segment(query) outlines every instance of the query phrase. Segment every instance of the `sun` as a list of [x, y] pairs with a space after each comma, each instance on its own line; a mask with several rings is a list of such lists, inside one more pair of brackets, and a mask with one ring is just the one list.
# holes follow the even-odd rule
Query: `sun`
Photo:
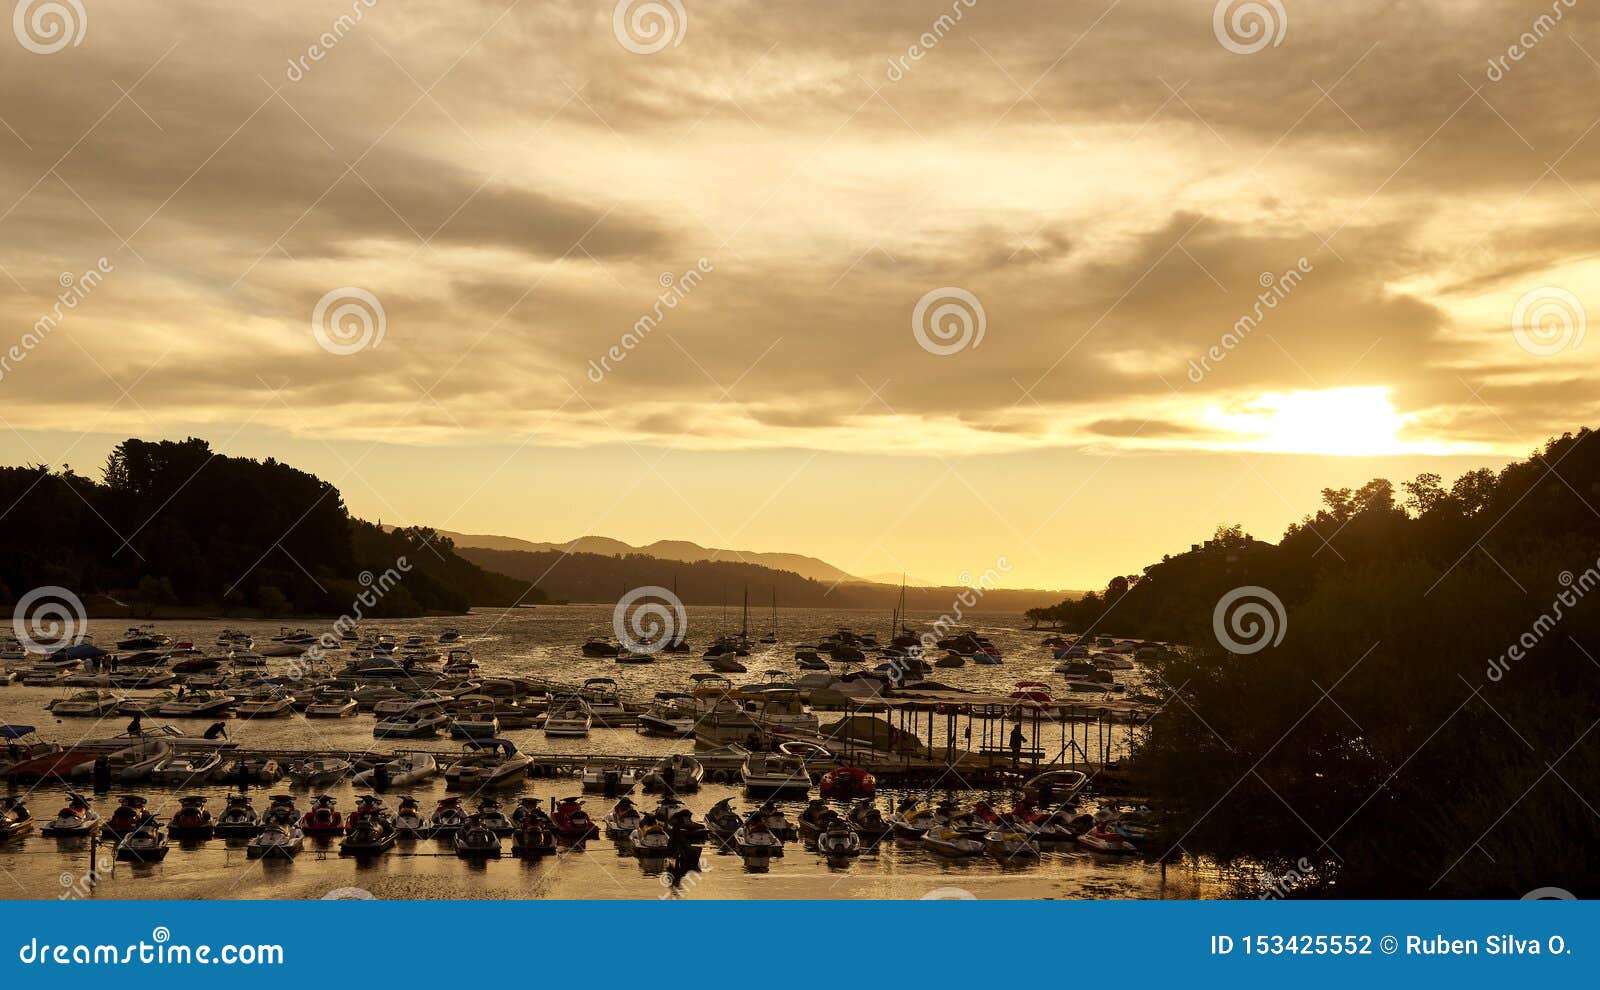
[[1385, 387], [1351, 387], [1325, 390], [1264, 394], [1235, 411], [1214, 410], [1212, 420], [1220, 429], [1237, 435], [1247, 448], [1264, 452], [1311, 454], [1338, 456], [1377, 456], [1410, 452], [1414, 445], [1403, 442], [1398, 436], [1412, 418], [1395, 410]]

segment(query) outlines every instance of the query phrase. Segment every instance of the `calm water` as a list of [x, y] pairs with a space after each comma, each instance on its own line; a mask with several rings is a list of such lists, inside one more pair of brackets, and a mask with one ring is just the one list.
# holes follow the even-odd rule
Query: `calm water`
[[[252, 862], [220, 840], [173, 849], [163, 863], [147, 867], [118, 864], [87, 896], [98, 898], [318, 898], [350, 887], [383, 898], [638, 898], [669, 896], [724, 898], [909, 898], [970, 895], [982, 898], [1192, 898], [1224, 895], [1224, 879], [1213, 870], [1169, 866], [1164, 879], [1158, 867], [1068, 848], [1029, 866], [1005, 867], [990, 858], [950, 863], [914, 845], [886, 840], [879, 852], [837, 869], [796, 842], [762, 874], [748, 871], [739, 857], [707, 848], [701, 871], [676, 888], [605, 838], [540, 862], [506, 859], [470, 865], [431, 840], [411, 841], [370, 862], [344, 858], [310, 844], [293, 864]], [[738, 613], [714, 608], [690, 608], [688, 636], [696, 652], [640, 667], [582, 658], [577, 647], [587, 635], [610, 635], [609, 606], [550, 606], [506, 612], [491, 609], [460, 617], [367, 623], [366, 629], [401, 636], [457, 628], [487, 674], [525, 674], [575, 682], [589, 676], [614, 676], [626, 694], [642, 701], [658, 690], [684, 688], [690, 673], [707, 670], [697, 654], [720, 630], [737, 631]], [[36, 833], [0, 849], [0, 891], [15, 898], [85, 897], [89, 852]], [[936, 671], [939, 680], [961, 688], [1009, 690], [1016, 680], [1039, 679], [1065, 692], [1049, 654], [1019, 616], [976, 616], [973, 624], [1006, 652], [1005, 665]], [[371, 714], [338, 720], [277, 719], [230, 723], [230, 734], [244, 746], [323, 747], [382, 752], [406, 747], [405, 741], [374, 741]], [[757, 648], [735, 682], [762, 682], [768, 669], [794, 676], [793, 643], [809, 643], [840, 625], [885, 634], [888, 619], [872, 613], [779, 609], [779, 646]], [[37, 725], [46, 738], [65, 743], [122, 731], [126, 718], [53, 720], [42, 706], [74, 689], [0, 687], [0, 721]], [[595, 752], [653, 754], [692, 749], [690, 741], [661, 740], [626, 729], [595, 729], [587, 739], [549, 740], [535, 729], [504, 732], [528, 752]], [[260, 651], [281, 624], [186, 620], [154, 623], [162, 632], [208, 650], [222, 628], [245, 628], [255, 634]], [[519, 796], [557, 797], [579, 792], [574, 779], [531, 779], [497, 795], [510, 807]], [[687, 802], [699, 814], [725, 796], [748, 805], [739, 789], [709, 784]], [[47, 821], [61, 802], [53, 785], [32, 795], [34, 817]], [[127, 623], [98, 619], [89, 630], [98, 643], [111, 645]], [[175, 793], [140, 784], [164, 818], [176, 807]], [[411, 789], [427, 811], [444, 792], [442, 778]], [[345, 810], [354, 805], [354, 790], [344, 784], [331, 789]], [[225, 787], [186, 790], [211, 795], [213, 813], [221, 809]], [[611, 803], [598, 795], [588, 800], [591, 813], [601, 819]], [[771, 612], [750, 618], [753, 635], [767, 631]], [[196, 734], [206, 721], [151, 719], [176, 723]], [[254, 790], [261, 810], [267, 792], [288, 788], [287, 783]], [[1117, 674], [1136, 691], [1137, 671]], [[97, 810], [107, 816], [115, 800], [98, 799]], [[270, 660], [269, 672], [285, 669], [288, 660]], [[453, 744], [438, 739], [422, 746], [441, 750]], [[911, 617], [911, 625], [932, 623], [931, 615]], [[1047, 733], [1040, 743], [1053, 748], [1055, 736]], [[792, 818], [805, 804], [790, 802]]]

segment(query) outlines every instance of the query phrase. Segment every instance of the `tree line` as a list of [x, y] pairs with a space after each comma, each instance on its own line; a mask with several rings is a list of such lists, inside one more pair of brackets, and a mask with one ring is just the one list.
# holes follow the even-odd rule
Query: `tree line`
[[[412, 569], [375, 607], [378, 617], [464, 611], [472, 604], [511, 604], [528, 589], [525, 584], [480, 568], [458, 555], [449, 540], [424, 527], [387, 531], [351, 516], [335, 485], [269, 457], [265, 461], [221, 455], [200, 438], [179, 441], [126, 440], [111, 450], [98, 482], [65, 466], [0, 467], [0, 506], [7, 536], [0, 542], [0, 601], [13, 601], [37, 586], [63, 586], [89, 601], [98, 596], [148, 611], [161, 606], [204, 607], [228, 614], [341, 614], [364, 588], [363, 575], [382, 574], [404, 555]], [[525, 601], [541, 600], [536, 590]]]

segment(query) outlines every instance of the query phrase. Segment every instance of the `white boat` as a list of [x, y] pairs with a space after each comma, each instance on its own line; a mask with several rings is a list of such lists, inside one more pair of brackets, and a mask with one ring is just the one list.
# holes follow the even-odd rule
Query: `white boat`
[[[436, 758], [427, 753], [399, 753], [390, 761], [383, 764], [388, 786], [392, 788], [403, 787], [418, 783], [431, 777], [439, 770]], [[356, 774], [351, 781], [357, 786], [368, 787], [372, 786], [376, 768]]]
[[705, 772], [703, 765], [696, 759], [688, 754], [674, 754], [659, 761], [643, 778], [643, 784], [646, 790], [663, 790], [673, 794], [697, 790], [700, 786]]
[[[161, 762], [174, 753], [175, 749], [173, 742], [163, 738], [147, 738], [112, 752], [106, 756], [112, 779], [119, 782], [137, 782], [146, 779]], [[73, 779], [87, 780], [92, 778], [95, 765], [91, 762], [75, 766], [70, 774]]]
[[115, 711], [120, 703], [119, 697], [107, 691], [90, 690], [78, 692], [66, 698], [54, 700], [45, 709], [57, 717], [98, 717]]
[[152, 815], [130, 833], [121, 839], [116, 848], [116, 859], [144, 863], [163, 860], [170, 848], [170, 843], [158, 823]]
[[801, 795], [808, 794], [813, 784], [805, 760], [801, 757], [778, 753], [751, 753], [747, 758], [741, 771], [746, 793], [752, 796]]
[[681, 738], [693, 735], [695, 730], [696, 710], [693, 697], [679, 692], [662, 692], [657, 694], [649, 708], [637, 716], [636, 726], [639, 731], [648, 735], [672, 736]]
[[254, 692], [238, 699], [234, 714], [241, 719], [288, 717], [292, 713], [294, 697], [281, 688], [273, 687]]
[[[398, 694], [396, 696], [373, 702], [369, 707], [374, 715], [381, 718], [414, 710], [420, 711], [430, 709], [443, 713], [448, 699], [438, 695], [415, 692]], [[360, 704], [360, 691], [352, 695]]]
[[452, 703], [450, 714], [450, 733], [453, 738], [464, 739], [484, 739], [497, 737], [501, 726], [495, 712], [495, 699], [480, 695], [468, 695], [457, 699]]
[[636, 716], [627, 710], [622, 701], [617, 683], [611, 677], [597, 677], [584, 680], [577, 695], [588, 709], [594, 724], [604, 728], [612, 728], [636, 723]]
[[462, 756], [444, 771], [447, 790], [467, 790], [475, 792], [482, 789], [514, 784], [526, 775], [531, 759], [518, 751], [510, 740], [503, 739], [469, 740]]
[[300, 786], [319, 788], [342, 779], [353, 770], [353, 765], [350, 761], [340, 758], [320, 758], [307, 760], [293, 765], [288, 773], [291, 781]]
[[340, 718], [353, 716], [358, 710], [359, 706], [356, 700], [349, 695], [328, 694], [320, 695], [305, 708], [304, 715], [308, 718]]
[[631, 793], [644, 777], [644, 771], [628, 764], [625, 760], [615, 759], [594, 758], [585, 763], [581, 775], [582, 789], [587, 792], [615, 795], [625, 795]]
[[162, 706], [174, 700], [177, 696], [171, 690], [156, 695], [136, 696], [125, 696], [118, 705], [116, 711], [119, 715], [147, 717], [157, 715]]
[[430, 738], [436, 736], [447, 723], [449, 719], [430, 705], [380, 719], [374, 726], [373, 733], [375, 738]]
[[199, 691], [184, 694], [181, 698], [176, 697], [160, 706], [157, 713], [164, 717], [208, 717], [224, 713], [235, 704], [235, 699], [230, 695]]
[[756, 821], [748, 821], [734, 833], [733, 842], [741, 857], [779, 857], [783, 855], [783, 841], [762, 822]]
[[222, 755], [214, 750], [174, 752], [157, 763], [150, 774], [152, 781], [180, 786], [207, 781], [222, 766]]
[[590, 711], [582, 699], [572, 694], [559, 694], [551, 697], [543, 727], [545, 736], [564, 737], [583, 737], [588, 735], [593, 721]]

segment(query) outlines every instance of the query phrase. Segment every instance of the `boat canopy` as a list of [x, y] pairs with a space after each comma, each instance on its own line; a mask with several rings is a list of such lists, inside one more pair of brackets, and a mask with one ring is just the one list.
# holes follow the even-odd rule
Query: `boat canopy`
[[37, 730], [32, 726], [22, 725], [0, 724], [0, 738], [16, 740], [34, 734]]
[[90, 643], [79, 643], [56, 650], [50, 655], [54, 658], [79, 659], [96, 658], [109, 655], [110, 652]]
[[491, 738], [480, 740], [468, 740], [465, 744], [465, 748], [480, 750], [491, 750], [498, 749], [505, 756], [514, 756], [518, 754], [518, 750], [512, 740], [501, 738]]

